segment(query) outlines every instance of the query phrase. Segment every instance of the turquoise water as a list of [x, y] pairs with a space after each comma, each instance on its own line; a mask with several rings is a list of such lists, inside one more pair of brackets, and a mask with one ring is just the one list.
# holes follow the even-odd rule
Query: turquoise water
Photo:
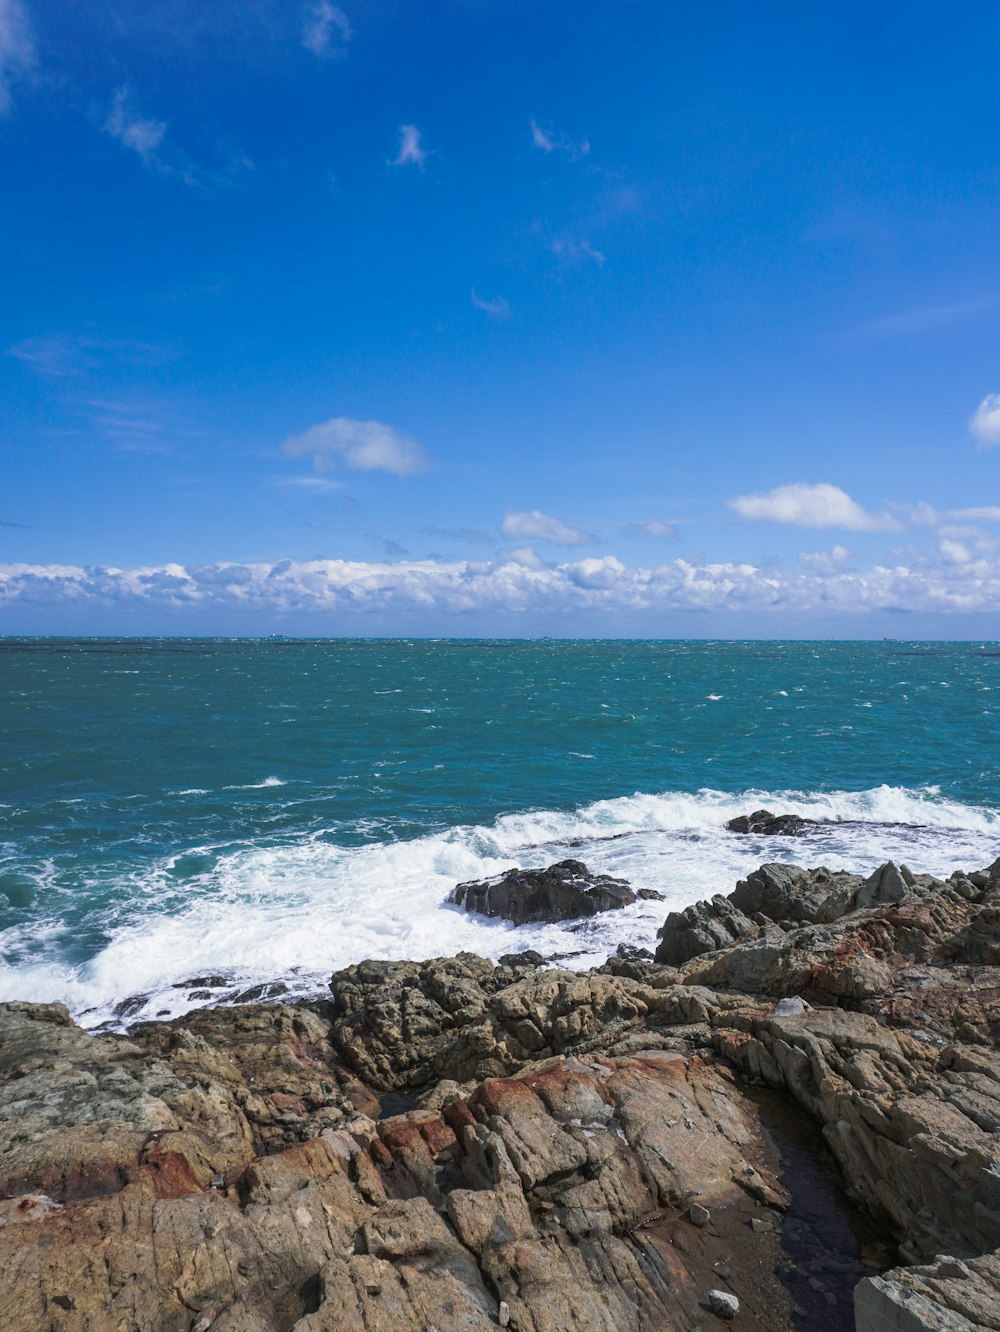
[[[581, 931], [556, 926], [521, 929], [467, 917], [442, 904], [453, 883], [516, 864], [539, 864], [569, 853], [667, 893], [669, 907], [721, 890], [764, 858], [871, 866], [890, 854], [936, 872], [987, 863], [1000, 852], [998, 787], [1000, 652], [994, 644], [298, 640], [122, 640], [0, 639], [0, 903], [0, 995], [64, 1000], [89, 1023], [107, 1019], [126, 995], [148, 994], [147, 1012], [179, 1012], [193, 1001], [184, 980], [210, 971], [239, 986], [280, 977], [304, 993], [334, 967], [365, 956], [418, 956], [468, 947], [491, 954], [536, 945], [590, 963], [622, 940], [649, 943], [666, 907], [648, 903]], [[761, 803], [840, 821], [808, 842], [736, 837], [721, 830], [726, 818]]]

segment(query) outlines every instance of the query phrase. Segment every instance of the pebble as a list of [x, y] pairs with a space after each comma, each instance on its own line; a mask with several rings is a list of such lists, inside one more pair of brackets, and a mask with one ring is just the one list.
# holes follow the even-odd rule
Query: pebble
[[711, 1218], [711, 1215], [708, 1209], [697, 1203], [691, 1203], [689, 1210], [689, 1219], [694, 1226], [701, 1228], [707, 1226]]
[[711, 1311], [719, 1317], [728, 1320], [736, 1317], [740, 1309], [739, 1299], [731, 1293], [716, 1289], [709, 1292], [708, 1299]]

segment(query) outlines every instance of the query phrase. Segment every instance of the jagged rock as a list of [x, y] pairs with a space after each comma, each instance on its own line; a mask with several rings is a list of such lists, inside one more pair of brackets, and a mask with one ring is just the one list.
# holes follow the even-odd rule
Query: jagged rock
[[928, 1266], [894, 1270], [860, 1282], [855, 1293], [856, 1332], [979, 1332], [1000, 1328], [1000, 1253], [994, 1252], [965, 1262], [946, 1258]]
[[738, 816], [725, 823], [727, 830], [743, 834], [796, 836], [801, 835], [818, 826], [818, 821], [790, 814], [776, 815], [767, 810], [758, 810], [748, 815]]
[[824, 867], [809, 869], [782, 863], [769, 863], [761, 866], [739, 882], [728, 900], [747, 916], [763, 915], [774, 922], [790, 921], [796, 923], [830, 923], [853, 909], [857, 895], [865, 882], [861, 876], [844, 873], [832, 873]]
[[656, 950], [655, 961], [668, 965], [678, 965], [702, 954], [731, 946], [734, 942], [761, 937], [761, 926], [750, 919], [729, 900], [717, 894], [709, 903], [698, 903], [668, 915], [663, 927], [661, 940]]
[[657, 999], [649, 987], [627, 977], [546, 969], [497, 967], [483, 959], [466, 953], [422, 963], [362, 963], [333, 975], [334, 1016], [331, 1036], [344, 1059], [366, 1084], [384, 1090], [421, 1086], [434, 1079], [449, 1078], [461, 1082], [510, 1073], [528, 1061], [570, 1051], [585, 1051], [637, 1027]]
[[591, 916], [601, 912], [633, 904], [638, 898], [625, 880], [606, 875], [592, 874], [582, 861], [566, 859], [544, 869], [512, 869], [491, 879], [458, 884], [447, 900], [471, 912], [509, 920], [516, 924], [559, 921]]

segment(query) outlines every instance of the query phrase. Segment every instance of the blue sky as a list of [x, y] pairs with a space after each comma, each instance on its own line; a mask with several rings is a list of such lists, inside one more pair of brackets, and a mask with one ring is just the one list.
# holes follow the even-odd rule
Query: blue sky
[[118, 632], [951, 636], [996, 637], [1000, 563], [1000, 10], [991, 4], [775, 5], [428, 0], [424, 3], [148, 0], [0, 0], [0, 448], [0, 632]]

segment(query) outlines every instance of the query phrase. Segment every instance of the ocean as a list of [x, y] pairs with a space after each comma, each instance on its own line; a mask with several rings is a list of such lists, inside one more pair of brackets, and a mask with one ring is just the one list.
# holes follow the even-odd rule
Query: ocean
[[[263, 983], [281, 982], [292, 996], [323, 992], [331, 971], [364, 958], [421, 958], [468, 949], [491, 957], [530, 947], [570, 967], [594, 966], [623, 943], [652, 947], [666, 912], [721, 891], [766, 859], [869, 871], [888, 858], [937, 874], [985, 866], [1000, 855], [1000, 648], [980, 643], [6, 638], [0, 649], [0, 998], [62, 1002], [87, 1027], [177, 1015], [201, 1003], [232, 1000]], [[666, 896], [585, 922], [517, 927], [464, 914], [445, 901], [454, 884], [518, 866], [543, 866], [568, 855]], [[762, 806], [829, 821], [804, 838], [741, 836], [724, 830], [727, 819]]]

